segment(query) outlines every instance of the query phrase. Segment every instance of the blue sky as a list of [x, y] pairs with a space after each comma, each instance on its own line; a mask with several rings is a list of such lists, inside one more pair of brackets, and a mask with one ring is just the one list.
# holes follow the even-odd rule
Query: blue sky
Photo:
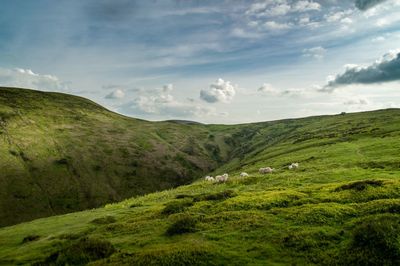
[[83, 1], [17, 0], [4, 0], [0, 10], [0, 85], [32, 88], [47, 91], [59, 91], [87, 97], [118, 113], [151, 120], [187, 119], [210, 123], [237, 123], [353, 111], [400, 107], [400, 31], [400, 0], [358, 0], [354, 1], [324, 0], [260, 0], [182, 1], [87, 0]]

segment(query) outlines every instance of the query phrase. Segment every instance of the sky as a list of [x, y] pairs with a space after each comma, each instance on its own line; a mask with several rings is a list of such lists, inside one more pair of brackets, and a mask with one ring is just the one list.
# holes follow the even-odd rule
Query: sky
[[289, 118], [400, 107], [400, 0], [245, 0], [17, 0], [2, 0], [0, 11], [0, 85], [67, 93], [86, 97], [114, 111], [125, 115], [154, 121], [176, 119], [213, 123], [233, 124]]

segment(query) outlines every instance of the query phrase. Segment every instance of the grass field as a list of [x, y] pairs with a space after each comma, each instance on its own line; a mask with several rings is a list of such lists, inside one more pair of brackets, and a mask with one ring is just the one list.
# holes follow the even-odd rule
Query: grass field
[[[206, 150], [208, 142], [212, 140], [216, 149], [207, 155], [217, 162], [216, 170], [209, 169], [210, 174], [230, 173], [229, 182], [219, 184], [199, 179], [191, 184], [142, 196], [138, 196], [100, 208], [39, 219], [12, 226], [0, 228], [0, 265], [26, 264], [45, 265], [124, 265], [400, 265], [400, 110], [391, 109], [371, 112], [315, 117], [233, 126], [211, 125], [187, 125], [182, 137], [192, 131], [201, 132], [208, 141], [199, 141], [202, 151]], [[277, 169], [273, 174], [260, 175], [257, 169], [267, 166]], [[301, 166], [295, 170], [288, 170], [287, 165], [296, 161]], [[173, 126], [168, 123], [148, 124], [154, 128], [163, 125]], [[249, 173], [250, 177], [238, 177], [241, 171]]]

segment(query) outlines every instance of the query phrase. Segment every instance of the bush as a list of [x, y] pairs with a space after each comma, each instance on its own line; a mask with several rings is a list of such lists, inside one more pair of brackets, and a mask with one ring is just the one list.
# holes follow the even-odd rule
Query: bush
[[112, 216], [107, 216], [103, 217], [97, 218], [91, 221], [91, 223], [96, 224], [108, 224], [116, 222], [116, 219]]
[[[195, 266], [203, 266], [220, 265], [220, 263], [215, 262], [217, 256], [206, 248], [196, 246], [188, 245], [184, 247], [161, 249], [155, 249], [148, 251], [141, 252], [133, 254], [121, 254], [122, 259], [116, 260], [115, 264], [111, 261], [112, 266], [120, 264], [125, 265], [148, 266], [171, 266], [169, 265], [180, 266], [188, 265]], [[219, 253], [217, 257], [222, 257]]]
[[194, 201], [210, 201], [223, 200], [237, 196], [236, 192], [232, 190], [226, 190], [221, 192], [215, 193], [205, 194], [199, 195], [194, 197]]
[[400, 265], [400, 216], [385, 214], [367, 219], [356, 226], [353, 231], [351, 243], [348, 245], [347, 249], [342, 252], [341, 260], [341, 264], [346, 265]]
[[166, 234], [170, 236], [175, 235], [177, 235], [187, 233], [191, 233], [196, 231], [196, 227], [197, 219], [189, 215], [186, 215], [180, 218], [168, 227]]
[[26, 243], [34, 241], [38, 241], [36, 240], [40, 239], [40, 236], [36, 235], [29, 235], [25, 237], [24, 237], [22, 241], [23, 244]]
[[50, 255], [46, 260], [42, 262], [36, 263], [33, 265], [84, 265], [90, 262], [109, 257], [115, 252], [115, 250], [111, 243], [103, 240], [86, 238], [83, 238], [78, 241], [64, 248], [57, 252]]
[[360, 191], [364, 190], [369, 186], [377, 187], [383, 185], [383, 181], [379, 180], [362, 180], [364, 181], [359, 181], [343, 185], [335, 189], [336, 192], [344, 190], [353, 190]]
[[190, 200], [182, 200], [180, 201], [174, 201], [167, 203], [162, 211], [162, 214], [170, 215], [171, 214], [183, 212], [186, 208], [192, 206], [193, 204], [194, 203]]

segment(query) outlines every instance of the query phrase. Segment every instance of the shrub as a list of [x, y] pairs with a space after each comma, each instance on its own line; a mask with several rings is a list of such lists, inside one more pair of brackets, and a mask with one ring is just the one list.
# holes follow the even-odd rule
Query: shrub
[[112, 216], [107, 216], [103, 217], [97, 218], [91, 221], [91, 223], [96, 224], [108, 224], [116, 222], [116, 219]]
[[140, 203], [134, 203], [130, 205], [130, 208], [134, 208], [141, 207], [144, 205]]
[[347, 248], [342, 253], [341, 260], [341, 264], [346, 265], [400, 265], [400, 217], [393, 215], [384, 214], [386, 215], [375, 216], [367, 219], [356, 226], [353, 231], [351, 241]]
[[83, 238], [78, 241], [70, 245], [65, 247], [59, 251], [52, 254], [44, 261], [33, 265], [84, 265], [90, 262], [109, 257], [116, 251], [110, 242], [104, 240], [85, 238]]
[[36, 240], [40, 239], [40, 236], [36, 235], [29, 235], [25, 237], [24, 237], [22, 241], [23, 244], [26, 243], [34, 241], [38, 241]]
[[189, 215], [185, 215], [180, 218], [168, 227], [166, 234], [170, 236], [175, 235], [194, 232], [196, 231], [196, 227], [197, 219]]
[[[219, 263], [215, 262], [217, 256], [206, 248], [189, 245], [183, 247], [177, 247], [165, 249], [155, 249], [148, 251], [141, 252], [133, 254], [121, 254], [122, 260], [116, 260], [116, 264], [112, 265], [118, 265], [118, 263], [125, 265], [148, 266], [172, 265], [181, 266], [187, 265], [196, 266], [203, 266], [222, 265]], [[222, 257], [219, 253], [217, 257]]]
[[179, 201], [172, 201], [166, 204], [163, 210], [162, 209], [162, 214], [170, 215], [171, 214], [183, 212], [186, 208], [192, 206], [193, 204], [194, 203], [190, 200], [183, 200]]
[[237, 196], [236, 192], [232, 190], [226, 190], [221, 192], [215, 193], [205, 194], [199, 195], [194, 197], [194, 201], [208, 201], [223, 200]]
[[344, 190], [353, 190], [360, 191], [364, 190], [369, 186], [377, 187], [383, 185], [383, 181], [379, 180], [365, 180], [361, 181], [358, 181], [343, 185], [335, 189], [336, 192]]

